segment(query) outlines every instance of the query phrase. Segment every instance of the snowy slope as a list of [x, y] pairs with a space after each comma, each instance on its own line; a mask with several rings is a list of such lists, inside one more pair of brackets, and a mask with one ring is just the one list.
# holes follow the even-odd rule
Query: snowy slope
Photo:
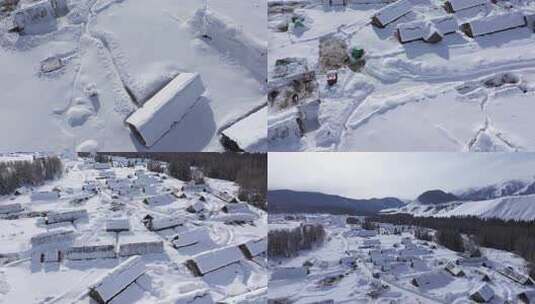
[[[237, 54], [230, 54], [218, 45], [200, 37], [200, 30], [189, 22], [199, 10], [204, 8], [203, 1], [191, 0], [179, 1], [165, 0], [149, 5], [142, 1], [94, 0], [69, 1], [70, 13], [60, 19], [56, 30], [42, 35], [22, 36], [6, 32], [11, 22], [11, 17], [0, 16], [0, 63], [8, 72], [2, 74], [0, 88], [4, 102], [1, 115], [0, 150], [55, 150], [64, 149], [121, 151], [146, 150], [133, 136], [123, 122], [136, 108], [173, 78], [178, 72], [199, 72], [207, 91], [185, 116], [151, 149], [155, 151], [222, 151], [217, 130], [263, 103], [264, 83], [252, 77], [258, 71], [251, 71]], [[232, 9], [220, 1], [208, 1], [208, 11], [222, 19], [222, 31], [229, 34], [239, 31], [244, 34], [239, 37], [254, 36], [259, 42], [260, 47], [266, 47], [266, 39], [260, 28], [265, 27], [265, 9], [260, 1], [241, 0], [232, 2]], [[62, 69], [45, 75], [39, 71], [40, 61], [51, 56], [59, 56], [65, 65]], [[248, 48], [242, 48], [243, 55], [248, 53]], [[261, 132], [257, 138], [266, 137]], [[33, 122], [21, 124], [21, 120]]]

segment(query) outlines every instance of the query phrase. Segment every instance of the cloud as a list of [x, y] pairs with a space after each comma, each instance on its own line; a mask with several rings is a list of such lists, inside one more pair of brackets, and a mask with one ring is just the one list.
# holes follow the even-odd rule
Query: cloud
[[404, 198], [414, 198], [422, 192], [431, 189], [440, 189], [451, 191], [468, 187], [480, 186], [514, 178], [524, 178], [535, 176], [535, 153], [414, 153], [322, 152], [303, 153], [269, 153], [269, 166], [268, 177], [270, 189], [288, 189], [314, 191], [341, 195], [358, 198], [393, 196]]

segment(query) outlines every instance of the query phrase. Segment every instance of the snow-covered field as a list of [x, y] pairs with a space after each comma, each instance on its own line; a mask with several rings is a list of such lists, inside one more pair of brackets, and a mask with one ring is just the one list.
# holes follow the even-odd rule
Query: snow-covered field
[[[269, 265], [271, 274], [278, 272], [276, 279], [271, 278], [269, 282], [268, 298], [281, 301], [277, 303], [474, 303], [470, 298], [471, 293], [485, 283], [493, 291], [493, 296], [489, 303], [518, 303], [517, 294], [529, 290], [533, 290], [533, 286], [523, 286], [500, 274], [498, 270], [510, 267], [520, 273], [526, 273], [526, 261], [515, 255], [504, 251], [482, 248], [486, 268], [481, 261], [471, 260], [471, 264], [454, 252], [432, 242], [426, 242], [415, 239], [409, 227], [404, 227], [382, 224], [379, 229], [366, 237], [360, 236], [362, 231], [360, 225], [345, 225], [345, 216], [319, 215], [303, 215], [299, 222], [307, 222], [322, 223], [328, 233], [327, 238], [323, 245], [313, 250], [301, 251], [297, 257], [289, 258], [269, 258]], [[287, 221], [284, 215], [270, 215], [269, 220], [270, 229], [280, 229]], [[456, 276], [444, 269], [449, 262], [454, 262], [455, 271], [461, 270], [465, 276]], [[308, 265], [308, 274], [302, 272], [299, 277], [295, 271], [291, 272], [287, 269], [281, 275], [283, 268], [303, 269], [303, 264]], [[413, 283], [414, 278], [418, 282], [429, 282], [424, 286], [417, 287]], [[395, 229], [403, 230], [402, 234], [394, 234]], [[491, 280], [487, 282], [482, 279], [486, 276]], [[459, 265], [455, 265], [455, 261], [461, 261]]]
[[[144, 1], [128, 0], [68, 0], [69, 13], [44, 26], [39, 27], [40, 33], [22, 35], [7, 31], [12, 27], [13, 13], [0, 13], [0, 65], [2, 69], [0, 88], [2, 100], [0, 142], [0, 150], [7, 151], [58, 150], [68, 148], [83, 151], [132, 151], [149, 149], [153, 151], [222, 151], [220, 132], [249, 115], [256, 113], [265, 103], [265, 75], [267, 51], [266, 4], [264, 0], [208, 0], [207, 11], [203, 10], [206, 1], [194, 0], [163, 0], [148, 4]], [[125, 119], [178, 74], [189, 72], [199, 73], [206, 90], [185, 113], [176, 113], [172, 121], [179, 121], [150, 149], [142, 145], [125, 124]], [[259, 127], [252, 137], [246, 124], [241, 131], [233, 131], [238, 141], [243, 133], [256, 140], [241, 149], [266, 150], [266, 132]], [[60, 69], [45, 73], [41, 71], [42, 61], [50, 57], [61, 60]], [[31, 0], [22, 0], [18, 8], [29, 4]], [[58, 68], [57, 61], [52, 61], [50, 66]]]
[[[410, 0], [408, 13], [381, 29], [370, 23], [372, 16], [387, 5], [389, 1], [372, 0], [368, 1], [348, 0], [346, 6], [334, 6], [322, 5], [320, 0], [298, 1], [271, 1], [268, 18], [270, 83], [274, 81], [273, 73], [278, 60], [290, 57], [306, 58], [308, 70], [314, 72], [318, 88], [314, 92], [321, 102], [319, 109], [312, 115], [301, 112], [292, 118], [317, 120], [319, 127], [307, 129], [288, 119], [289, 113], [295, 111], [294, 106], [281, 109], [270, 105], [268, 128], [270, 150], [283, 151], [321, 150], [326, 151], [527, 151], [535, 149], [534, 123], [531, 115], [535, 110], [535, 73], [534, 66], [535, 54], [531, 51], [535, 45], [533, 22], [535, 3], [531, 1], [500, 1], [496, 4], [487, 1], [482, 5], [449, 13], [442, 7], [444, 1], [432, 0]], [[440, 42], [433, 44], [420, 40], [402, 44], [394, 35], [399, 24], [450, 16], [460, 25], [471, 20], [520, 11], [527, 17], [527, 25], [487, 35], [471, 38], [460, 30], [444, 36]], [[321, 39], [333, 36], [347, 47], [340, 52], [348, 54], [354, 48], [364, 50], [364, 66], [354, 70], [344, 64], [339, 68], [324, 69], [321, 60]], [[337, 83], [331, 86], [327, 85], [327, 73], [333, 70], [337, 71]], [[309, 102], [299, 96], [297, 103]], [[283, 26], [290, 24], [287, 32]], [[296, 21], [304, 26], [295, 26]]]
[[[104, 284], [108, 290], [122, 291], [108, 303], [198, 303], [264, 303], [267, 294], [266, 259], [264, 254], [266, 247], [267, 216], [265, 212], [249, 205], [230, 204], [223, 200], [237, 196], [238, 185], [232, 182], [207, 178], [205, 184], [197, 185], [180, 181], [164, 174], [155, 174], [147, 171], [141, 162], [135, 167], [123, 167], [117, 163], [112, 168], [97, 170], [89, 159], [63, 159], [67, 171], [62, 178], [33, 189], [28, 188], [19, 195], [0, 197], [0, 207], [19, 203], [23, 210], [1, 215], [0, 223], [0, 303], [96, 303], [88, 296], [89, 288], [114, 268], [127, 260], [130, 254], [141, 256], [143, 275], [127, 281], [120, 275], [114, 277], [117, 284], [129, 284], [124, 291], [113, 283]], [[55, 223], [51, 214], [68, 210], [86, 210], [86, 215], [70, 221]], [[72, 231], [69, 242], [53, 236], [44, 244], [36, 244], [35, 237], [47, 232], [54, 233], [65, 230]], [[255, 250], [250, 250], [253, 256], [247, 257], [238, 245], [264, 239]], [[191, 259], [195, 261], [205, 275], [199, 276], [185, 262]], [[119, 220], [117, 228], [126, 227], [127, 231], [111, 231], [110, 220]], [[97, 245], [107, 245], [113, 249], [103, 252], [90, 250]], [[82, 247], [81, 259], [73, 259], [73, 247]], [[222, 208], [229, 205], [241, 206], [238, 210], [223, 212]], [[143, 222], [148, 214], [153, 217], [152, 226]], [[59, 193], [59, 198], [50, 198], [50, 194]], [[142, 201], [151, 196], [151, 205]], [[104, 259], [94, 255], [111, 255]], [[178, 225], [166, 225], [170, 221]], [[139, 242], [152, 242], [144, 245]], [[46, 193], [36, 194], [39, 190]]]

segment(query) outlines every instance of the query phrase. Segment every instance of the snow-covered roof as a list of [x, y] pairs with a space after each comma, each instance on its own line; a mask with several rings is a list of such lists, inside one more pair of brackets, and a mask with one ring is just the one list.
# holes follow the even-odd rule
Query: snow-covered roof
[[511, 13], [501, 14], [497, 15], [482, 17], [478, 19], [473, 20], [463, 26], [463, 29], [469, 29], [469, 35], [473, 37], [497, 32], [527, 25], [523, 14], [519, 12], [513, 12]]
[[227, 203], [223, 208], [224, 211], [228, 213], [245, 213], [250, 212], [249, 205], [246, 203]]
[[307, 276], [309, 272], [306, 267], [277, 267], [279, 268], [275, 268], [271, 274], [271, 280], [278, 280], [295, 279], [299, 279], [303, 278]]
[[106, 231], [126, 231], [130, 230], [130, 226], [129, 219], [127, 218], [113, 218], [115, 219], [111, 219], [107, 220], [106, 225]]
[[433, 288], [440, 285], [447, 280], [445, 277], [445, 275], [439, 272], [428, 272], [418, 276], [413, 279], [413, 283], [415, 283], [418, 287], [423, 288]]
[[192, 257], [186, 264], [190, 266], [192, 261], [199, 271], [201, 275], [217, 270], [233, 263], [237, 263], [242, 259], [242, 255], [240, 250], [235, 246], [229, 246], [207, 251]]
[[55, 191], [35, 191], [37, 192], [32, 192], [31, 196], [31, 200], [33, 201], [42, 200], [50, 200], [59, 198], [59, 193]]
[[247, 255], [245, 256], [250, 255], [249, 258], [251, 258], [260, 255], [265, 252], [267, 251], [267, 238], [262, 238], [255, 240], [251, 240], [241, 245], [240, 244], [240, 249], [245, 250], [244, 254]]
[[412, 10], [412, 3], [408, 0], [400, 0], [395, 2], [384, 7], [375, 13], [376, 14], [372, 17], [379, 22], [378, 26], [379, 25], [385, 26], [394, 21], [398, 19]]
[[38, 246], [45, 245], [50, 243], [65, 242], [72, 241], [74, 238], [74, 232], [72, 229], [60, 228], [54, 230], [41, 233], [33, 236], [30, 240], [32, 246]]
[[80, 210], [68, 210], [52, 211], [47, 214], [47, 216], [46, 220], [47, 224], [62, 222], [66, 222], [73, 221], [83, 218], [87, 218], [88, 216], [87, 210], [83, 209], [78, 209]]
[[487, 283], [483, 283], [475, 288], [470, 292], [470, 297], [473, 298], [477, 298], [478, 300], [477, 299], [478, 302], [482, 301], [484, 302], [488, 302], [493, 298], [495, 294], [493, 289]]
[[184, 219], [177, 217], [160, 217], [156, 218], [153, 218], [148, 224], [148, 226], [149, 230], [156, 231], [175, 227], [184, 224]]
[[175, 248], [179, 248], [194, 245], [201, 242], [205, 242], [210, 240], [209, 232], [207, 228], [198, 228], [178, 233], [175, 237], [173, 237], [172, 243]]
[[422, 39], [425, 40], [431, 35], [435, 33], [440, 33], [438, 34], [443, 35], [455, 32], [459, 28], [456, 19], [452, 16], [444, 16], [428, 20], [419, 20], [402, 24], [398, 24], [397, 28], [400, 41], [404, 43]]
[[252, 213], [233, 213], [229, 214], [223, 214], [216, 217], [213, 217], [214, 220], [223, 222], [229, 224], [239, 222], [252, 222], [257, 219], [256, 215]]
[[129, 117], [126, 121], [131, 127], [133, 131], [142, 141], [147, 147], [153, 146], [164, 134], [168, 132], [175, 123], [181, 120], [204, 92], [205, 88], [198, 73], [182, 73], [177, 76], [162, 89], [151, 98], [140, 108]]
[[155, 205], [153, 206], [159, 205], [163, 205], [170, 204], [177, 200], [175, 196], [174, 196], [170, 193], [166, 193], [162, 194], [148, 197], [144, 199], [144, 202], [149, 205]]
[[488, 3], [488, 0], [448, 0], [446, 5], [449, 5], [452, 10], [452, 12], [457, 12], [457, 11], [477, 6], [482, 5]]
[[0, 205], [0, 214], [5, 214], [18, 212], [23, 210], [22, 205], [19, 203], [11, 203], [13, 204], [8, 204]]
[[222, 131], [222, 135], [235, 142], [241, 150], [248, 151], [257, 151], [266, 143], [267, 131], [267, 107], [263, 107], [263, 108], [255, 112], [226, 129]]
[[89, 295], [100, 303], [106, 303], [142, 275], [145, 271], [145, 265], [140, 257], [131, 257], [110, 271], [91, 286], [89, 287], [90, 291]]

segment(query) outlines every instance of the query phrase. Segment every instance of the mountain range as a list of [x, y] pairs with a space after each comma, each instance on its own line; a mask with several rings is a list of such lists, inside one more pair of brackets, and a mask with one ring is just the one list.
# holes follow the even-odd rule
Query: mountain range
[[380, 213], [407, 213], [419, 216], [458, 216], [471, 215], [486, 218], [496, 218], [520, 220], [535, 220], [535, 178], [524, 180], [516, 179], [494, 184], [464, 189], [452, 192], [448, 192], [440, 189], [434, 189], [422, 192], [415, 200], [406, 201], [393, 197], [362, 199], [354, 199], [341, 196], [316, 192], [285, 190], [274, 190], [268, 191], [268, 208], [270, 213], [323, 213], [361, 215], [372, 215]]

